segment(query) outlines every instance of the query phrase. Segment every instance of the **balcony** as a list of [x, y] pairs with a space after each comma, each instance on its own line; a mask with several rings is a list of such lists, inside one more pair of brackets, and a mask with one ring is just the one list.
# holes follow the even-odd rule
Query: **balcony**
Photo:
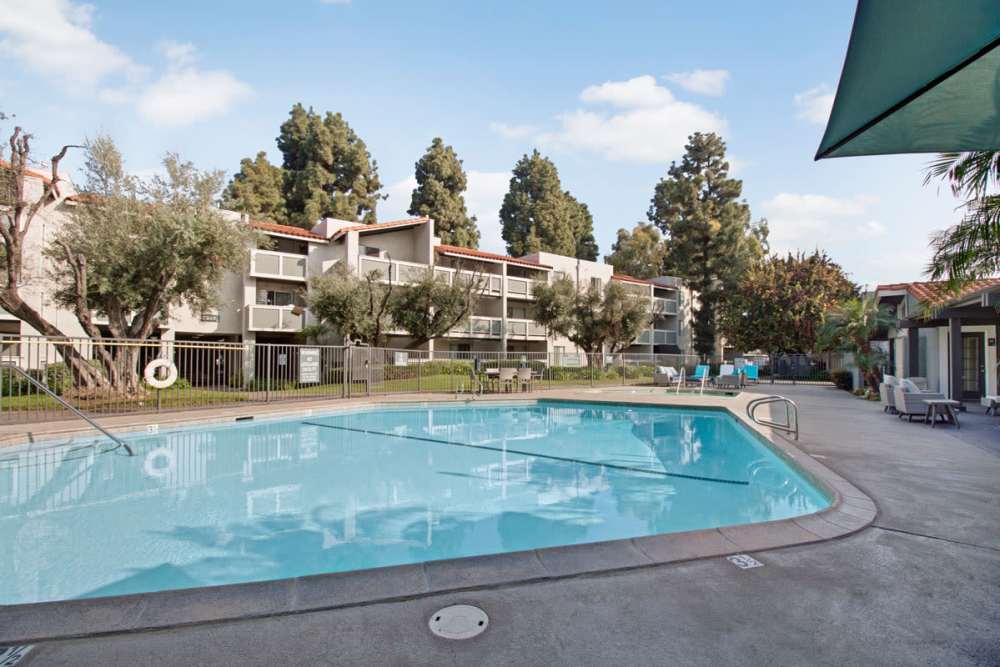
[[637, 338], [633, 344], [638, 345], [677, 345], [677, 332], [673, 330], [652, 330], [644, 330]]
[[503, 323], [501, 318], [473, 316], [462, 326], [452, 329], [448, 336], [455, 337], [486, 338], [500, 338], [501, 336]]
[[530, 299], [534, 299], [533, 291], [535, 280], [526, 278], [511, 277], [507, 277], [507, 298]]
[[653, 345], [677, 345], [678, 337], [677, 331], [671, 330], [653, 330]]
[[657, 297], [653, 299], [653, 313], [660, 315], [676, 315], [678, 311], [678, 304], [676, 299], [667, 299]]
[[515, 319], [507, 318], [507, 335], [508, 339], [523, 340], [544, 340], [546, 337], [546, 331], [544, 326], [532, 320], [522, 319]]
[[255, 277], [306, 282], [306, 256], [267, 250], [251, 250], [251, 258], [250, 275]]
[[293, 313], [294, 306], [249, 305], [248, 310], [248, 330], [255, 331], [296, 333], [302, 331], [305, 318], [305, 312], [299, 315]]
[[455, 276], [461, 274], [462, 277], [470, 280], [477, 277], [484, 282], [482, 295], [487, 296], [501, 296], [502, 292], [502, 276], [494, 274], [464, 270], [462, 271], [445, 267], [435, 267], [435, 274], [445, 279], [451, 284], [455, 280]]

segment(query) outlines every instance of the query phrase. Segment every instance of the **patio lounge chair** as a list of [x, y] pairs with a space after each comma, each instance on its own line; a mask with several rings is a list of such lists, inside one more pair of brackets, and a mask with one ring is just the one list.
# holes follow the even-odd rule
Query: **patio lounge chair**
[[947, 397], [942, 394], [934, 392], [921, 391], [911, 379], [903, 379], [894, 388], [894, 404], [900, 420], [904, 416], [911, 422], [913, 416], [925, 417], [927, 413], [927, 405], [923, 400], [934, 399], [943, 400]]
[[701, 364], [696, 367], [695, 373], [687, 378], [688, 381], [697, 382], [699, 383], [708, 378], [709, 374], [709, 368], [710, 368], [708, 364]]
[[981, 404], [987, 408], [985, 414], [989, 415], [991, 413], [995, 416], [1000, 415], [1000, 395], [987, 395], [981, 398]]
[[660, 386], [671, 385], [678, 382], [682, 378], [682, 374], [677, 371], [673, 366], [659, 366], [654, 369], [653, 378], [654, 385]]
[[742, 368], [744, 375], [745, 381], [757, 384], [759, 381], [759, 367], [755, 364], [747, 364]]

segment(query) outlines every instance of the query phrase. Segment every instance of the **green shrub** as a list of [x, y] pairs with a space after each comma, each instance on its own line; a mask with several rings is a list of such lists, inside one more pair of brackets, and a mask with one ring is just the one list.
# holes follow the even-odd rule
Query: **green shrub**
[[838, 388], [847, 391], [852, 391], [853, 387], [853, 375], [850, 371], [844, 370], [837, 370], [830, 373], [830, 378]]

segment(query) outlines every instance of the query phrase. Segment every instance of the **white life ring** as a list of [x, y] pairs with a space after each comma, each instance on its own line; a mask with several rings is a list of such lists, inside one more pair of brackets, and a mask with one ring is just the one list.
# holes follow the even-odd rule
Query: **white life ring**
[[[178, 377], [178, 370], [170, 359], [158, 358], [149, 362], [144, 369], [144, 379], [147, 384], [156, 389], [164, 389], [168, 388], [174, 384]], [[162, 379], [157, 378], [157, 370], [161, 368], [167, 368], [167, 376]]]
[[162, 478], [172, 474], [176, 466], [176, 461], [174, 451], [166, 447], [160, 447], [152, 450], [147, 454], [143, 465], [143, 469], [146, 475], [153, 478]]

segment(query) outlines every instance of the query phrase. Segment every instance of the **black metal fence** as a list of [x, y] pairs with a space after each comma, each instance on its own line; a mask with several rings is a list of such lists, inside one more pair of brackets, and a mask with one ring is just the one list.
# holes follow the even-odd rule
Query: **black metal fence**
[[[12, 423], [53, 420], [70, 417], [63, 401], [91, 414], [106, 415], [183, 410], [280, 401], [343, 399], [367, 395], [501, 392], [508, 393], [578, 386], [604, 386], [652, 384], [656, 367], [671, 366], [681, 373], [693, 374], [698, 361], [695, 356], [666, 354], [610, 354], [490, 352], [446, 352], [382, 348], [254, 343], [211, 343], [154, 339], [144, 340], [29, 337], [0, 337], [0, 401], [0, 422]], [[59, 398], [45, 394], [14, 372], [14, 364], [48, 386]]]

